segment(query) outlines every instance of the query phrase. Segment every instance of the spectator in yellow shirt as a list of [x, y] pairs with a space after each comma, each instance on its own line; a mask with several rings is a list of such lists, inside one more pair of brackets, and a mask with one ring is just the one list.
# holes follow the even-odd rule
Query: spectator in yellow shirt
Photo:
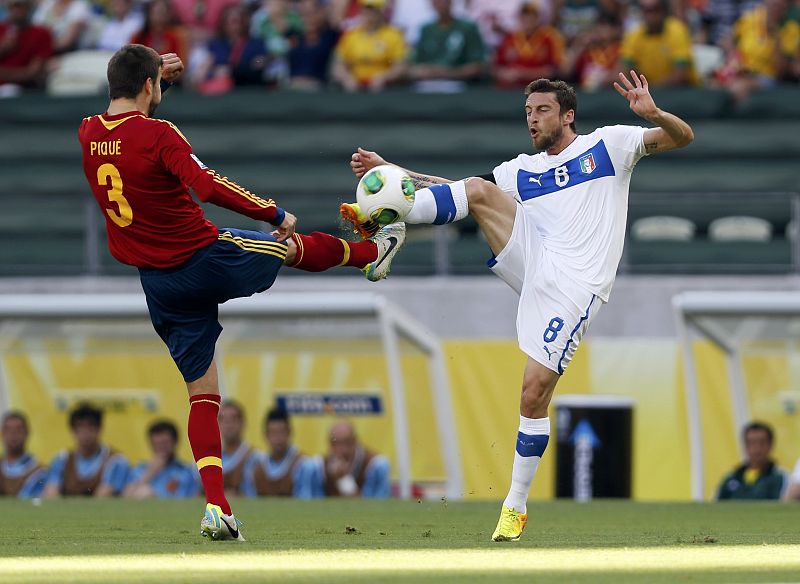
[[336, 48], [333, 70], [333, 79], [347, 91], [353, 92], [364, 89], [379, 91], [387, 85], [397, 81], [405, 72], [405, 59], [407, 50], [402, 32], [387, 24], [383, 12], [386, 6], [386, 0], [359, 0], [360, 7], [359, 24], [343, 35]]
[[661, 0], [640, 0], [639, 4], [643, 17], [644, 23], [627, 33], [623, 39], [621, 51], [622, 64], [627, 68], [633, 68], [646, 77], [651, 86], [675, 86], [688, 85], [694, 82], [695, 78], [692, 61], [692, 48], [691, 37], [688, 27], [678, 19], [667, 15], [665, 2]]
[[763, 4], [743, 14], [734, 26], [734, 41], [739, 61], [740, 77], [749, 78], [751, 85], [758, 87], [768, 87], [785, 77], [792, 76], [792, 71], [797, 65], [800, 42], [800, 24], [794, 20], [789, 19], [789, 0], [766, 0]]

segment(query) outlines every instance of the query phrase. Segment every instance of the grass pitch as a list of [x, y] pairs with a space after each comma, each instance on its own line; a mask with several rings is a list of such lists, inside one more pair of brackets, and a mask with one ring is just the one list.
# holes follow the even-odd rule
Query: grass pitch
[[499, 503], [479, 503], [263, 500], [237, 500], [233, 507], [244, 523], [245, 543], [206, 541], [198, 535], [203, 506], [202, 501], [154, 502], [74, 500], [45, 502], [40, 506], [13, 500], [0, 501], [4, 527], [0, 532], [0, 582], [161, 583], [186, 582], [376, 583], [381, 582], [577, 582], [665, 582], [800, 582], [800, 505], [772, 503], [727, 504], [648, 504], [624, 502], [595, 502], [588, 504], [557, 502], [531, 505], [529, 526], [521, 542], [497, 544], [488, 541], [499, 513]]

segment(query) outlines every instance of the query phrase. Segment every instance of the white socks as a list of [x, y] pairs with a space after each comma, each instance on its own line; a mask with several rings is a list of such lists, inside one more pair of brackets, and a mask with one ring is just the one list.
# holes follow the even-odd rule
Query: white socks
[[407, 224], [432, 224], [441, 225], [464, 219], [468, 214], [468, 204], [465, 180], [460, 180], [453, 183], [434, 185], [428, 188], [424, 188], [416, 191], [414, 205], [408, 216], [404, 220]]
[[549, 417], [534, 419], [520, 416], [520, 422], [512, 472], [512, 478], [510, 490], [504, 502], [504, 506], [512, 508], [519, 512], [525, 512], [527, 500], [531, 485], [540, 461], [549, 440], [550, 428], [550, 422]]

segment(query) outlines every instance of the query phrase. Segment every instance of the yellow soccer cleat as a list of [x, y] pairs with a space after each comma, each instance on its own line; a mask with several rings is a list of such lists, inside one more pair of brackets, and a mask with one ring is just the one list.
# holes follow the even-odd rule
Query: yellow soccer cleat
[[353, 231], [364, 239], [370, 239], [376, 235], [381, 226], [376, 222], [364, 215], [359, 207], [358, 203], [343, 203], [340, 207], [340, 214], [343, 220], [352, 224]]
[[240, 530], [242, 523], [232, 515], [226, 515], [219, 506], [207, 502], [205, 514], [201, 522], [201, 536], [209, 538], [213, 540], [232, 540], [244, 542], [245, 539]]
[[527, 513], [521, 513], [509, 507], [503, 506], [501, 510], [501, 514], [496, 528], [492, 536], [492, 541], [498, 542], [503, 541], [515, 541], [519, 540], [526, 525], [528, 517]]

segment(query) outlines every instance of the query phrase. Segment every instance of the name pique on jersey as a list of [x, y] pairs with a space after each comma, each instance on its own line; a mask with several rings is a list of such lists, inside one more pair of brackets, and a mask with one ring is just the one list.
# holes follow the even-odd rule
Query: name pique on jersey
[[599, 140], [594, 146], [558, 167], [550, 169], [543, 173], [536, 173], [519, 168], [517, 176], [517, 189], [522, 201], [528, 200], [553, 193], [574, 186], [604, 177], [615, 176], [615, 171], [612, 162], [603, 140]]

